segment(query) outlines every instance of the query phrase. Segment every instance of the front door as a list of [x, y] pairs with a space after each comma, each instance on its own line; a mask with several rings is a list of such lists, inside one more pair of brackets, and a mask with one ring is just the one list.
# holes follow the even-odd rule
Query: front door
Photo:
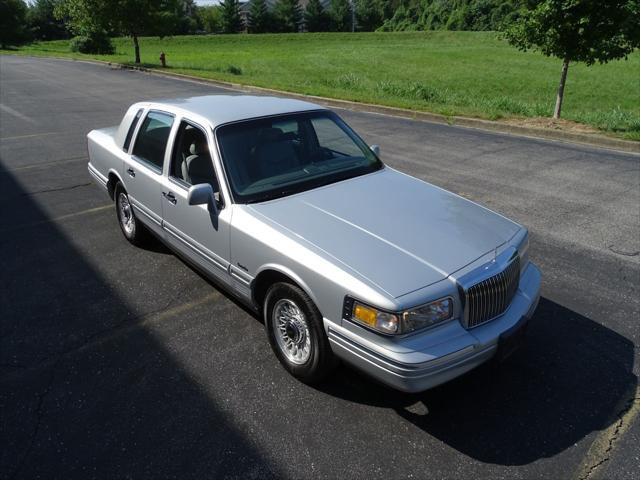
[[[177, 130], [170, 160], [167, 177], [163, 177], [161, 196], [163, 204], [163, 225], [166, 241], [203, 269], [225, 283], [230, 283], [229, 270], [230, 247], [229, 242], [229, 232], [231, 217], [231, 205], [225, 205], [220, 193], [220, 189], [209, 148], [209, 144], [205, 130], [194, 123], [183, 120]], [[210, 184], [216, 196], [218, 208], [217, 214], [205, 205], [189, 205], [187, 199], [189, 187], [204, 183]]]
[[161, 193], [162, 171], [168, 139], [175, 118], [170, 114], [153, 110], [148, 112], [138, 131], [131, 155], [126, 157], [124, 163], [123, 182], [131, 203], [138, 218], [158, 235], [162, 236], [163, 232], [161, 227], [162, 217], [162, 201]]

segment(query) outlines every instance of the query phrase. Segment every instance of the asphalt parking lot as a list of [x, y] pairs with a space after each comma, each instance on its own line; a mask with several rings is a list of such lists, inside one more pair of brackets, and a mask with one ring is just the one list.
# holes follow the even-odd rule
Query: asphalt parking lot
[[392, 166], [477, 201], [531, 228], [531, 257], [543, 270], [543, 297], [524, 346], [503, 365], [486, 365], [449, 384], [421, 394], [409, 395], [387, 390], [342, 366], [328, 382], [315, 389], [297, 382], [281, 368], [269, 348], [260, 320], [213, 286], [159, 244], [138, 250], [123, 239], [107, 196], [91, 183], [86, 167], [86, 133], [91, 129], [117, 124], [129, 104], [144, 99], [224, 92], [211, 86], [78, 62], [2, 56], [0, 60], [0, 260], [0, 478], [344, 478], [633, 478], [640, 469], [638, 403], [640, 288], [640, 156], [363, 113], [337, 111], [371, 144], [381, 144], [383, 159]]

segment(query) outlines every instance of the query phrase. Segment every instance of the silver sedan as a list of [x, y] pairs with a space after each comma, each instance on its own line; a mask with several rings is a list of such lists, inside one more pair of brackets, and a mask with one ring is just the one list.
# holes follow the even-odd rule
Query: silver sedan
[[528, 259], [528, 231], [513, 221], [461, 197], [390, 168], [381, 161], [378, 147], [368, 145], [332, 111], [307, 102], [269, 97], [233, 96], [209, 96], [135, 104], [128, 110], [119, 126], [91, 131], [88, 135], [90, 175], [115, 201], [117, 217], [125, 238], [139, 246], [153, 234], [188, 262], [264, 316], [267, 335], [277, 358], [292, 375], [308, 383], [321, 381], [341, 359], [383, 383], [403, 391], [422, 391], [454, 378], [497, 355], [508, 356], [517, 345], [538, 303], [541, 277], [538, 269]]

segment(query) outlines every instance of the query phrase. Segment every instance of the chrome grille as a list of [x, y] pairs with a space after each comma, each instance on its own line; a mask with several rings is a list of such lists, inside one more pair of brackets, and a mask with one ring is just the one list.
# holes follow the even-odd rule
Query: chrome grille
[[511, 302], [518, 288], [519, 283], [520, 271], [519, 260], [517, 256], [503, 271], [468, 288], [465, 297], [466, 301], [467, 323], [467, 328], [472, 328], [488, 321], [502, 314], [507, 308]]

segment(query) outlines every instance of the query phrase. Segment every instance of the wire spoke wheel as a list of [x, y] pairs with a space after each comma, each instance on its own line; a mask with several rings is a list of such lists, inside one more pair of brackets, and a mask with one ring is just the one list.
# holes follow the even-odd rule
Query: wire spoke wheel
[[279, 348], [289, 361], [297, 365], [301, 365], [307, 362], [311, 355], [311, 346], [310, 331], [305, 314], [292, 300], [286, 299], [280, 299], [273, 305], [272, 316], [273, 320], [272, 325], [273, 333]]
[[124, 192], [120, 192], [118, 198], [118, 202], [119, 214], [121, 225], [124, 231], [129, 235], [133, 234], [134, 228], [134, 219], [130, 203], [127, 196]]

